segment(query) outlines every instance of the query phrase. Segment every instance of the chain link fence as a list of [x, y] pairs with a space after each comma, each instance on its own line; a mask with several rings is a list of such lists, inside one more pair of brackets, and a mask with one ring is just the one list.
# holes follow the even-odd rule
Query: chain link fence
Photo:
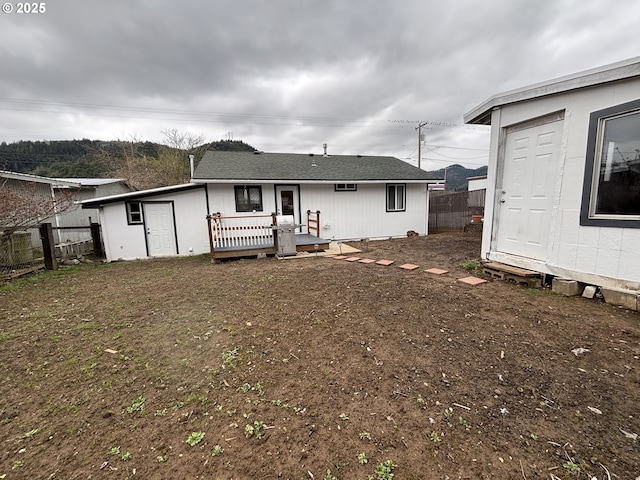
[[0, 279], [3, 280], [14, 278], [29, 272], [44, 268], [44, 258], [42, 244], [39, 231], [36, 227], [32, 229], [22, 230], [9, 233], [0, 230]]

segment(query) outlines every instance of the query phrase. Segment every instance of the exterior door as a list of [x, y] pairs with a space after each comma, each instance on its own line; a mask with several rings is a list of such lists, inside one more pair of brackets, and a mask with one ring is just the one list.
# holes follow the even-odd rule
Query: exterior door
[[160, 202], [156, 203], [144, 203], [144, 215], [147, 240], [148, 256], [177, 255], [176, 240], [176, 234], [174, 226], [173, 208], [173, 204], [168, 202]]
[[301, 224], [301, 216], [299, 198], [299, 187], [294, 185], [292, 186], [276, 186], [276, 195], [277, 215], [292, 215], [296, 223]]
[[497, 239], [497, 251], [540, 260], [547, 260], [549, 244], [549, 234], [562, 137], [563, 120], [558, 120], [507, 132], [505, 148], [502, 188], [499, 194]]

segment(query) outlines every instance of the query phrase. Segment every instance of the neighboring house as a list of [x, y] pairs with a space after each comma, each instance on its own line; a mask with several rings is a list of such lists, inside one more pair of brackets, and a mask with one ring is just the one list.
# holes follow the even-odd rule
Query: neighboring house
[[481, 255], [486, 259], [603, 287], [640, 290], [640, 57], [496, 95], [464, 115], [465, 123], [491, 125], [491, 138], [485, 218]]
[[[40, 210], [49, 210], [53, 208], [55, 196], [55, 186], [62, 188], [71, 189], [75, 192], [80, 190], [80, 184], [76, 182], [64, 180], [60, 180], [34, 175], [0, 170], [0, 194], [4, 191], [22, 196], [28, 199], [35, 205], [41, 205]], [[51, 222], [55, 228], [59, 225], [61, 215], [57, 214], [49, 218], [33, 219], [34, 221]], [[38, 234], [34, 233], [34, 239], [39, 240]], [[5, 225], [0, 225], [1, 229]]]
[[[54, 178], [53, 190], [55, 195], [59, 196], [61, 192], [68, 189], [68, 184], [79, 186], [76, 195], [78, 201], [124, 193], [134, 190], [122, 179], [98, 178]], [[99, 213], [98, 209], [90, 209], [76, 208], [58, 216], [58, 222], [57, 226], [63, 227], [80, 226], [85, 226], [89, 227], [91, 223], [99, 223]], [[80, 230], [69, 230], [59, 231], [58, 235], [61, 241], [69, 242], [85, 240], [91, 240], [91, 234], [89, 229], [84, 229]]]
[[467, 177], [468, 185], [468, 191], [473, 191], [485, 189], [487, 188], [487, 175], [471, 177]]
[[[84, 201], [83, 208], [99, 208], [107, 260], [125, 260], [150, 257], [209, 253], [210, 249], [210, 232], [206, 216], [216, 214], [217, 219], [228, 221], [267, 217], [263, 222], [271, 223], [270, 214], [292, 218], [298, 233], [307, 232], [307, 211], [321, 212], [317, 235], [327, 240], [340, 239], [383, 238], [405, 236], [410, 229], [422, 235], [427, 233], [428, 184], [442, 183], [442, 179], [434, 179], [430, 174], [393, 157], [290, 154], [208, 151], [201, 160], [189, 184], [130, 193]], [[254, 224], [253, 228], [265, 228]]]
[[227, 215], [244, 215], [254, 213], [293, 215], [296, 224], [306, 225], [306, 211], [321, 211], [319, 236], [326, 239], [339, 240], [368, 238], [372, 239], [404, 236], [411, 230], [423, 235], [427, 232], [428, 210], [428, 185], [443, 182], [431, 174], [394, 157], [347, 155], [329, 155], [245, 152], [206, 151], [192, 178], [192, 182], [206, 185], [211, 211]]

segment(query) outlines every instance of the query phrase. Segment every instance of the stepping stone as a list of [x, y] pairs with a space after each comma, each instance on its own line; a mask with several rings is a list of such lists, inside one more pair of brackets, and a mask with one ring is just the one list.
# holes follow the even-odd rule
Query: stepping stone
[[364, 258], [366, 259], [362, 259], [359, 261], [360, 263], [369, 264], [377, 262], [373, 259]]
[[426, 270], [425, 271], [425, 272], [434, 274], [439, 275], [444, 274], [449, 272], [446, 270], [441, 269], [437, 268], [431, 268]]
[[340, 260], [344, 260], [348, 258], [347, 256], [339, 255], [332, 257], [333, 259]]
[[388, 260], [379, 260], [375, 262], [376, 264], [384, 266], [388, 266], [394, 263], [394, 261]]
[[344, 259], [349, 262], [354, 262], [360, 260], [360, 258], [358, 257], [351, 257]]
[[414, 264], [407, 263], [400, 266], [400, 268], [407, 270], [413, 270], [419, 268], [419, 266]]
[[459, 281], [473, 286], [488, 282], [486, 280], [471, 276], [459, 279]]

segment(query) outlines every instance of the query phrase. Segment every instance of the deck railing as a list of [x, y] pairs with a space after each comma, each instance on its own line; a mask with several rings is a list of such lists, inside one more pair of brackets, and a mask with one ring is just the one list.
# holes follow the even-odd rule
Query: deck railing
[[239, 250], [246, 250], [265, 248], [273, 248], [273, 227], [276, 223], [276, 214], [266, 215], [236, 216], [224, 216], [219, 213], [217, 213], [207, 216], [210, 244], [212, 256], [217, 257], [216, 253], [224, 249]]
[[315, 211], [307, 210], [307, 233], [312, 234], [320, 238], [319, 230], [320, 232], [320, 210]]

